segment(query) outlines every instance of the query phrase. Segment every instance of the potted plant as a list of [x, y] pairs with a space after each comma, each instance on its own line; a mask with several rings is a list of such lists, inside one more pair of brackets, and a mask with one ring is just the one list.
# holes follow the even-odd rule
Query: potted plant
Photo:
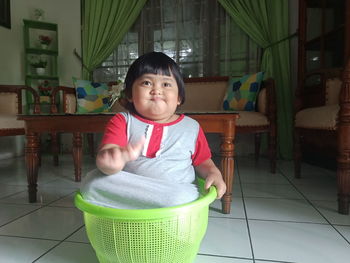
[[43, 35], [39, 35], [39, 41], [41, 45], [41, 46], [43, 49], [47, 49], [50, 44], [52, 40], [53, 39], [49, 36]]
[[34, 68], [36, 69], [36, 73], [39, 75], [44, 75], [45, 73], [45, 69], [47, 65], [47, 60], [39, 56], [34, 56], [30, 58], [30, 65]]

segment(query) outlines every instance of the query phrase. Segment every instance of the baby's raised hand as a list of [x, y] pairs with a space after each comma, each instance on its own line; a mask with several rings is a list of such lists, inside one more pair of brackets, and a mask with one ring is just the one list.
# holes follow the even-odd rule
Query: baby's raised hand
[[145, 142], [145, 138], [143, 135], [140, 140], [135, 144], [134, 145], [130, 144], [129, 144], [125, 147], [121, 147], [120, 149], [122, 152], [125, 162], [136, 160], [137, 158], [141, 153], [143, 146]]
[[103, 147], [98, 153], [96, 159], [96, 165], [103, 173], [108, 174], [113, 174], [118, 172], [123, 169], [123, 168], [127, 162], [135, 160], [140, 154], [142, 150], [145, 140], [144, 135], [140, 140], [140, 141], [133, 145], [129, 144], [125, 147], [121, 147], [117, 145], [108, 144], [103, 146]]

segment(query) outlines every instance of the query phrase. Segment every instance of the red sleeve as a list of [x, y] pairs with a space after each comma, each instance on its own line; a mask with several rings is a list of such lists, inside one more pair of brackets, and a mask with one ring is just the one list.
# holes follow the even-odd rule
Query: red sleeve
[[117, 114], [107, 123], [100, 147], [101, 147], [106, 144], [115, 144], [121, 146], [126, 146], [127, 144], [127, 126], [125, 117], [121, 114], [119, 114], [121, 113]]
[[192, 156], [192, 162], [194, 166], [198, 166], [199, 165], [203, 162], [211, 158], [211, 152], [207, 141], [204, 133], [201, 127], [199, 127], [199, 131], [196, 143], [196, 146], [194, 154]]

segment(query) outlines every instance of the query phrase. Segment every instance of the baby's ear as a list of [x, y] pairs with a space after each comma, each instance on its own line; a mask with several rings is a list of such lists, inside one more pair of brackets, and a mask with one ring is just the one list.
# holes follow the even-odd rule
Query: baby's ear
[[178, 100], [177, 105], [181, 105], [182, 99], [181, 97], [178, 97]]

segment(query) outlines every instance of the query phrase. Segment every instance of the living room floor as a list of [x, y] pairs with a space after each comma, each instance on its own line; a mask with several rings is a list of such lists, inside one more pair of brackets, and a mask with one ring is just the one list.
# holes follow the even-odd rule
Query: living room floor
[[[302, 179], [293, 179], [293, 163], [289, 161], [279, 161], [276, 175], [268, 172], [268, 159], [261, 158], [258, 164], [250, 157], [236, 157], [235, 162], [235, 176], [233, 190], [233, 200], [230, 214], [226, 215], [220, 213], [220, 202], [216, 201], [211, 205], [208, 228], [195, 263], [221, 263], [278, 262], [317, 263], [348, 262], [350, 257], [350, 215], [341, 215], [337, 213], [335, 172], [314, 166], [302, 164]], [[0, 161], [0, 262], [12, 263], [43, 262], [51, 263], [78, 262], [90, 263], [98, 262], [86, 236], [82, 214], [73, 204], [74, 193], [80, 185], [73, 180], [73, 163], [71, 155], [60, 155], [60, 165], [55, 167], [49, 155], [42, 156], [42, 166], [39, 171], [38, 203], [28, 203], [25, 162], [23, 157]], [[94, 159], [84, 155], [83, 166], [83, 174], [94, 168]]]

